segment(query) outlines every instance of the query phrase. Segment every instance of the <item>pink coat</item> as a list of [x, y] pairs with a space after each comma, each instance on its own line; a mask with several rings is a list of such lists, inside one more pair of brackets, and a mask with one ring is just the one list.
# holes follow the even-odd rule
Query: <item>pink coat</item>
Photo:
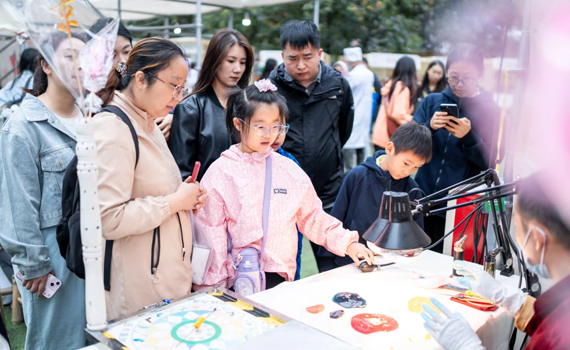
[[289, 281], [293, 281], [296, 268], [296, 258], [298, 242], [296, 224], [308, 239], [317, 244], [325, 246], [328, 250], [343, 257], [349, 244], [358, 241], [358, 232], [343, 229], [341, 222], [323, 211], [321, 203], [309, 178], [303, 170], [291, 160], [273, 152], [271, 148], [262, 153], [243, 153], [235, 145], [223, 153], [220, 158], [211, 165], [202, 180], [202, 185], [207, 189], [209, 197], [204, 207], [197, 215], [199, 229], [208, 237], [214, 252], [213, 262], [206, 275], [204, 285], [195, 287], [201, 288], [216, 285], [230, 287], [236, 274], [231, 257], [227, 252], [228, 246], [227, 231], [231, 233], [234, 256], [244, 248], [251, 247], [261, 250], [263, 234], [262, 223], [262, 212], [265, 181], [266, 157], [272, 156], [272, 185], [269, 220], [264, 256], [264, 271], [278, 273]]

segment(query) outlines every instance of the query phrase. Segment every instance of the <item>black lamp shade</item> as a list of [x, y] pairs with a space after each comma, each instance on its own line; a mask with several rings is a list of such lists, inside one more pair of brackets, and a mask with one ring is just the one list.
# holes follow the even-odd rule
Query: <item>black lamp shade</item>
[[363, 238], [380, 248], [392, 250], [407, 250], [421, 248], [427, 246], [431, 243], [431, 239], [417, 224], [412, 217], [408, 194], [404, 192], [396, 192], [386, 191], [383, 195], [380, 211], [380, 216], [370, 227], [364, 234]]

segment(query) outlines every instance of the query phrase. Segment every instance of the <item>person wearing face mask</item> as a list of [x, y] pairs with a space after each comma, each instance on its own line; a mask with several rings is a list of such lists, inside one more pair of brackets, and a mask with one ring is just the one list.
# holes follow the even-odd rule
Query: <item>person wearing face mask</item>
[[180, 103], [174, 111], [174, 118], [171, 138], [169, 146], [179, 168], [183, 178], [190, 176], [196, 161], [201, 161], [201, 166], [197, 179], [200, 180], [212, 163], [220, 157], [221, 153], [230, 148], [232, 141], [225, 125], [226, 106], [229, 93], [234, 87], [246, 88], [249, 84], [254, 61], [254, 54], [251, 46], [245, 37], [237, 30], [220, 29], [212, 38], [208, 46], [200, 74], [191, 96]]
[[[484, 72], [484, 55], [477, 46], [469, 44], [458, 44], [449, 54], [446, 65], [447, 80], [449, 87], [441, 93], [432, 93], [424, 99], [414, 117], [415, 121], [428, 127], [433, 134], [433, 156], [431, 161], [419, 170], [415, 179], [427, 195], [431, 194], [474, 176], [494, 166], [497, 155], [497, 143], [500, 111], [491, 94], [478, 86]], [[445, 228], [445, 217], [434, 215], [425, 218], [425, 230], [434, 242], [443, 236]], [[454, 117], [440, 111], [440, 104], [455, 104], [458, 108], [458, 117]], [[443, 252], [443, 241], [432, 250], [439, 252]]]
[[110, 290], [106, 291], [107, 319], [114, 319], [134, 312], [156, 301], [181, 297], [190, 293], [192, 281], [190, 254], [192, 243], [192, 234], [188, 211], [201, 208], [206, 200], [206, 191], [198, 184], [184, 182], [164, 138], [154, 120], [172, 110], [187, 94], [187, 90], [183, 87], [188, 73], [188, 65], [180, 48], [169, 40], [158, 38], [146, 38], [137, 43], [130, 54], [125, 66], [109, 78], [106, 86], [99, 94], [106, 106], [119, 107], [132, 123], [138, 139], [138, 155], [127, 124], [112, 112], [101, 112], [94, 117], [94, 137], [97, 148], [98, 174], [98, 189], [103, 239], [114, 241], [111, 261]]
[[[466, 287], [487, 299], [494, 301], [511, 315], [515, 317], [515, 327], [531, 336], [526, 350], [561, 350], [570, 349], [570, 336], [569, 330], [570, 315], [570, 228], [550, 201], [541, 185], [541, 174], [535, 174], [517, 185], [518, 196], [515, 205], [514, 220], [516, 228], [515, 239], [519, 246], [528, 270], [543, 278], [552, 278], [556, 284], [536, 299], [527, 295], [520, 290], [504, 286], [499, 283], [480, 267], [460, 261], [454, 262], [454, 267], [462, 277], [457, 280]], [[457, 313], [453, 313], [438, 302], [437, 305], [444, 314], [440, 315], [427, 305], [423, 305], [427, 313], [422, 313], [428, 332], [447, 350], [485, 350], [480, 340], [467, 322]]]

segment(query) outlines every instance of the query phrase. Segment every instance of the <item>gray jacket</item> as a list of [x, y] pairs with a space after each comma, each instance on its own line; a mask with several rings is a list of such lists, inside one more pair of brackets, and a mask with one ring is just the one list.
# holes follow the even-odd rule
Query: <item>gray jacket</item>
[[75, 154], [76, 138], [44, 104], [35, 97], [28, 94], [24, 99], [21, 106], [16, 112], [3, 126], [0, 135], [0, 244], [12, 257], [12, 263], [16, 265], [26, 280], [42, 276], [50, 272], [54, 267], [50, 258], [50, 248], [46, 242], [46, 237], [50, 234], [50, 242], [54, 241], [51, 235], [55, 235], [55, 229], [61, 218], [61, 200], [63, 175], [69, 163]]

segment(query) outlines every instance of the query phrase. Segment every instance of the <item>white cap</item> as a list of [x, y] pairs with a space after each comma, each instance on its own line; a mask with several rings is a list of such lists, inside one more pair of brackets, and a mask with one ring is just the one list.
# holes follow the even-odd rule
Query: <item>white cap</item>
[[349, 48], [346, 48], [343, 50], [344, 56], [346, 62], [359, 62], [363, 60], [363, 56], [362, 49], [359, 47], [353, 47]]

